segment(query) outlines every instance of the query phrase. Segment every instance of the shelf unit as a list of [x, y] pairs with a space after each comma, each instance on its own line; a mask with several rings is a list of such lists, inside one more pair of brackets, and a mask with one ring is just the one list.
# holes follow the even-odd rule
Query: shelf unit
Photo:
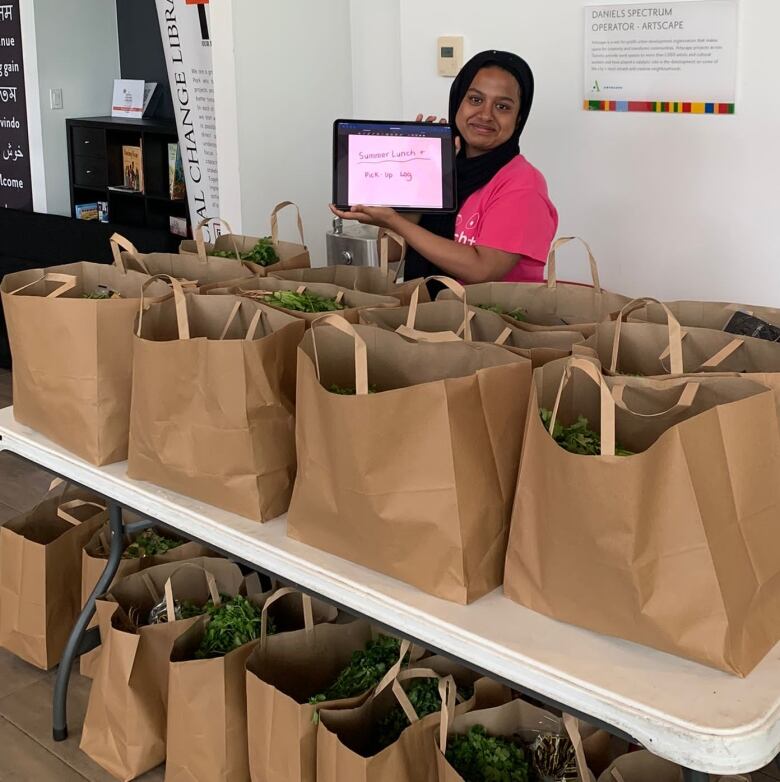
[[[187, 199], [173, 200], [168, 196], [168, 144], [178, 142], [175, 122], [156, 119], [132, 119], [105, 117], [69, 118], [66, 123], [67, 133], [71, 210], [74, 217], [76, 204], [104, 201], [108, 203], [109, 221], [114, 224], [168, 231], [170, 216], [188, 218]], [[145, 192], [132, 192], [112, 190], [112, 186], [122, 186], [124, 182], [122, 149], [124, 145], [141, 147]]]

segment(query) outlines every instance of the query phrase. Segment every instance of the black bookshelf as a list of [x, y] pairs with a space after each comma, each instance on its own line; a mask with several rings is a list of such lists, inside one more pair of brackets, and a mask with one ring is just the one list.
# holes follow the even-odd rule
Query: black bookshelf
[[[169, 217], [188, 217], [187, 200], [170, 200], [168, 177], [168, 144], [178, 142], [176, 126], [173, 121], [161, 119], [130, 119], [106, 117], [68, 119], [66, 123], [67, 132], [71, 209], [74, 218], [76, 205], [101, 201], [108, 202], [109, 220], [114, 225], [144, 228], [169, 233]], [[144, 192], [130, 192], [110, 189], [124, 184], [122, 149], [124, 145], [141, 147], [144, 178]]]

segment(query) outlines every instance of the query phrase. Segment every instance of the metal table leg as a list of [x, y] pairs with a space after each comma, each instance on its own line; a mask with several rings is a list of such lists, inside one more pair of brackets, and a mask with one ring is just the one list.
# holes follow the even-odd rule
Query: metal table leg
[[124, 548], [124, 527], [121, 507], [110, 500], [108, 506], [111, 536], [110, 551], [106, 566], [95, 588], [89, 597], [71, 632], [60, 661], [55, 684], [53, 703], [53, 737], [55, 741], [64, 741], [67, 737], [67, 694], [72, 665], [78, 654], [84, 652], [83, 641], [88, 626], [94, 616], [96, 598], [107, 591], [118, 569]]
[[696, 771], [688, 769], [683, 769], [683, 778], [684, 782], [709, 782], [710, 778], [710, 775], [704, 772]]

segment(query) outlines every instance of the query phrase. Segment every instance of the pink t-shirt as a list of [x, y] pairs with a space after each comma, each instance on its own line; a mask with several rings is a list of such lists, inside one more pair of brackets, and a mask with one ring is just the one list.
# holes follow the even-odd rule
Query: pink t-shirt
[[514, 282], [523, 281], [537, 282], [544, 280], [544, 268], [558, 225], [558, 214], [548, 195], [547, 185], [543, 175], [522, 156], [520, 154], [500, 170], [486, 186], [475, 192], [466, 200], [457, 216], [454, 240], [464, 244], [483, 246], [526, 256], [504, 277], [504, 281]]

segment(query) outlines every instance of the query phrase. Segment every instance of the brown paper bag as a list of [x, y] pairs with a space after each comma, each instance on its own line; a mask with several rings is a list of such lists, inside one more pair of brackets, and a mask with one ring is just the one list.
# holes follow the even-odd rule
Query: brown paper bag
[[[436, 759], [434, 736], [441, 722], [441, 712], [418, 718], [404, 689], [416, 678], [438, 678], [440, 698], [456, 715], [477, 708], [496, 705], [493, 699], [496, 689], [488, 687], [488, 701], [480, 702], [480, 680], [474, 683], [475, 696], [467, 702], [455, 706], [455, 694], [459, 685], [450, 675], [442, 676], [428, 666], [429, 657], [420, 662], [426, 668], [410, 668], [402, 670], [394, 679], [386, 677], [373, 694], [361, 705], [351, 709], [333, 710], [321, 709], [317, 738], [317, 782], [367, 782], [391, 780], [395, 782], [428, 782], [436, 777]], [[411, 723], [396, 742], [374, 754], [375, 731], [379, 720], [399, 704]]]
[[562, 718], [519, 699], [492, 708], [471, 710], [457, 716], [444, 709], [436, 747], [436, 763], [439, 782], [463, 782], [463, 778], [446, 759], [448, 740], [453, 735], [466, 735], [474, 726], [483, 726], [490, 736], [512, 738], [519, 740], [529, 767], [531, 778], [549, 779], [543, 773], [544, 769], [535, 770], [531, 748], [540, 736], [550, 735], [554, 737], [568, 736], [574, 748], [574, 763], [566, 777], [567, 780], [582, 782], [595, 782], [595, 778], [589, 769], [577, 720], [567, 715]]
[[[253, 263], [251, 265], [254, 271], [262, 276], [277, 272], [310, 267], [310, 256], [305, 243], [302, 219], [298, 207], [290, 201], [285, 201], [278, 204], [273, 210], [270, 217], [271, 231], [271, 239], [279, 261], [264, 267]], [[208, 244], [203, 243], [202, 227], [212, 219], [208, 218], [202, 222], [195, 232], [195, 240], [185, 240], [180, 245], [180, 254], [196, 253], [202, 257], [213, 251], [225, 251], [238, 254], [250, 252], [255, 246], [261, 237], [233, 234], [227, 222], [221, 218], [212, 218], [219, 220], [228, 231], [217, 237], [214, 243]], [[278, 213], [289, 206], [295, 207], [297, 215], [297, 225], [301, 243], [280, 241], [278, 237]]]
[[501, 316], [486, 310], [465, 305], [465, 288], [459, 283], [444, 277], [434, 277], [445, 285], [464, 303], [447, 300], [418, 304], [417, 291], [427, 291], [427, 286], [421, 283], [412, 294], [409, 306], [391, 309], [361, 310], [359, 322], [395, 331], [409, 340], [438, 342], [462, 339], [468, 342], [482, 342], [499, 345], [531, 361], [534, 367], [571, 355], [573, 345], [581, 343], [583, 339], [581, 332], [549, 331], [528, 332], [510, 325]]
[[105, 499], [56, 480], [56, 486], [30, 511], [5, 523], [0, 529], [0, 646], [38, 668], [48, 670], [57, 664], [80, 611], [81, 551], [84, 544], [107, 519]]
[[[108, 525], [104, 524], [100, 529], [96, 531], [84, 547], [82, 553], [81, 601], [83, 606], [102, 575], [108, 559], [111, 533]], [[140, 558], [122, 558], [112, 584], [118, 583], [121, 579], [154, 565], [180, 561], [201, 557], [218, 556], [201, 544], [182, 540], [182, 544], [164, 554]], [[100, 651], [100, 647], [80, 657], [80, 674], [88, 678], [93, 678], [96, 672]], [[160, 534], [173, 539], [179, 537], [165, 529], [154, 529]], [[125, 543], [127, 547], [141, 533], [127, 537]], [[97, 626], [97, 621], [95, 617], [89, 627]], [[135, 515], [124, 510], [125, 517]]]
[[[617, 759], [599, 778], [598, 782], [683, 782], [683, 772], [681, 767], [669, 761], [653, 755], [645, 750], [625, 754]], [[750, 782], [752, 775], [710, 775], [711, 782]]]
[[[618, 315], [615, 321], [598, 324], [596, 334], [574, 350], [596, 356], [609, 374], [637, 374], [650, 377], [657, 376], [703, 373], [737, 373], [772, 389], [775, 395], [780, 417], [780, 344], [746, 336], [738, 336], [706, 328], [690, 327], [683, 328], [667, 306], [655, 300], [645, 298], [630, 302]], [[624, 318], [642, 307], [660, 309], [666, 319], [666, 325], [644, 322], [625, 322]]]
[[[548, 261], [548, 278], [546, 283], [519, 283], [493, 282], [466, 286], [468, 304], [474, 305], [498, 306], [505, 312], [523, 309], [525, 321], [517, 321], [506, 316], [508, 322], [524, 330], [550, 330], [579, 331], [585, 336], [592, 334], [594, 324], [606, 319], [629, 301], [627, 297], [607, 291], [601, 288], [596, 261], [587, 243], [577, 237], [560, 238], [553, 244]], [[588, 252], [593, 285], [589, 286], [572, 283], [558, 282], [556, 255], [558, 248], [577, 238]], [[454, 297], [450, 291], [443, 291], [438, 297], [448, 299]]]
[[[90, 263], [79, 263], [45, 269], [36, 269], [5, 275], [0, 288], [14, 364], [14, 415], [16, 419], [93, 464], [102, 465], [124, 460], [127, 454], [132, 362], [132, 325], [138, 309], [141, 287], [148, 277], [134, 272], [123, 273], [109, 266]], [[84, 297], [102, 285], [121, 296], [107, 300], [88, 300]], [[148, 296], [166, 296], [171, 292], [163, 282], [157, 282], [148, 289]]]
[[[404, 239], [393, 232], [380, 229], [378, 238], [380, 263], [379, 267], [366, 266], [334, 265], [274, 272], [272, 276], [279, 279], [301, 283], [324, 283], [381, 296], [392, 296], [398, 299], [403, 306], [409, 304], [412, 293], [418, 286], [419, 280], [406, 281], [401, 283], [397, 283], [397, 273], [391, 270], [389, 260], [390, 254], [389, 243], [391, 239], [399, 243], [402, 248], [402, 253], [400, 265], [403, 266], [406, 252], [406, 243]], [[424, 302], [430, 299], [426, 287], [422, 293]]]
[[185, 296], [179, 283], [173, 280], [174, 298], [154, 305], [138, 319], [134, 355], [134, 383], [131, 416], [128, 476], [150, 482], [257, 521], [273, 520], [288, 509], [296, 467], [294, 434], [296, 350], [304, 331], [303, 321], [248, 299], [229, 296]]
[[[742, 311], [751, 314], [775, 325], [780, 325], [780, 309], [753, 305], [719, 302], [695, 301], [672, 301], [665, 304], [682, 326], [704, 328], [722, 331], [736, 311]], [[666, 315], [664, 309], [656, 302], [649, 299], [646, 308], [637, 311], [633, 316], [635, 320], [662, 323], [666, 323]]]
[[148, 276], [169, 275], [189, 283], [190, 288], [222, 283], [227, 280], [251, 278], [257, 274], [260, 267], [236, 258], [224, 258], [208, 255], [204, 252], [196, 255], [171, 253], [140, 253], [129, 240], [115, 232], [110, 240], [115, 267], [121, 271], [132, 270], [143, 273]]
[[[556, 619], [643, 644], [745, 676], [780, 639], [776, 618], [780, 609], [780, 549], [778, 535], [780, 444], [773, 395], [763, 386], [738, 377], [683, 378], [658, 381], [640, 378], [603, 378], [596, 364], [580, 357], [546, 365], [535, 372], [506, 564], [505, 591], [511, 599]], [[601, 456], [580, 456], [564, 450], [549, 435], [539, 418], [539, 407], [555, 409], [565, 425], [584, 415], [601, 437]], [[637, 455], [614, 457], [616, 442]]]
[[103, 645], [97, 670], [90, 693], [80, 747], [90, 758], [116, 777], [127, 782], [165, 761], [166, 720], [168, 697], [168, 662], [175, 639], [200, 618], [195, 618], [151, 624], [144, 624], [151, 610], [162, 600], [169, 579], [176, 600], [190, 600], [200, 605], [223, 594], [230, 596], [238, 594], [244, 581], [238, 566], [223, 559], [201, 558], [151, 567], [128, 577], [116, 584], [105, 598], [97, 601], [97, 612]]
[[263, 607], [261, 636], [258, 641], [246, 644], [222, 657], [210, 659], [192, 659], [201, 641], [207, 623], [200, 622], [186, 631], [174, 644], [170, 660], [166, 782], [244, 782], [249, 779], [249, 762], [247, 728], [246, 662], [254, 650], [268, 642], [267, 623], [269, 616], [273, 618], [279, 635], [299, 635], [297, 631], [302, 625], [311, 632], [319, 623], [334, 621], [338, 615], [335, 608], [286, 588], [273, 593], [252, 598]]
[[357, 650], [362, 650], [372, 637], [371, 625], [362, 621], [355, 621], [345, 624], [319, 624], [307, 629], [270, 636], [265, 644], [256, 646], [246, 664], [247, 718], [250, 775], [253, 782], [316, 782], [316, 746], [317, 724], [316, 715], [320, 708], [350, 708], [364, 701], [368, 693], [350, 699], [313, 705], [308, 702], [311, 697], [329, 686]]
[[[337, 311], [339, 315], [352, 323], [358, 323], [360, 310], [368, 308], [387, 307], [398, 307], [400, 303], [398, 299], [390, 296], [379, 296], [324, 283], [301, 284], [272, 277], [230, 282], [224, 287], [210, 287], [201, 292], [216, 295], [230, 294], [249, 298], [262, 300], [270, 293], [278, 291], [307, 291], [322, 297], [332, 298], [344, 306], [343, 310]], [[285, 309], [274, 303], [265, 304], [307, 322], [307, 326], [325, 313], [309, 313]]]
[[[298, 395], [297, 418], [298, 474], [288, 516], [288, 534], [295, 539], [408, 582], [436, 596], [462, 603], [473, 601], [500, 585], [509, 518], [518, 465], [531, 363], [499, 347], [461, 343], [413, 344], [388, 331], [369, 327], [354, 327], [336, 316], [326, 316], [306, 335], [298, 352]], [[333, 384], [356, 388], [356, 396], [342, 396], [326, 390]], [[379, 393], [368, 394], [370, 385]]]

